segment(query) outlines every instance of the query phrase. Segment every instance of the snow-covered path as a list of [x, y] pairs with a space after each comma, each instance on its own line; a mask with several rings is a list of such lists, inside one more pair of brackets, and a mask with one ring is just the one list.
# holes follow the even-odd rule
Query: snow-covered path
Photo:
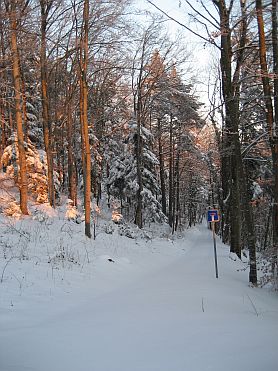
[[161, 264], [151, 271], [143, 269], [141, 274], [131, 278], [129, 283], [115, 286], [110, 292], [94, 295], [94, 288], [88, 284], [64, 300], [62, 298], [54, 303], [37, 306], [30, 304], [30, 315], [19, 316], [14, 323], [9, 320], [4, 324], [0, 334], [0, 371], [210, 371], [278, 371], [278, 297], [264, 290], [249, 288], [246, 283], [247, 272], [236, 272], [237, 262], [232, 262], [228, 257], [228, 248], [218, 244], [219, 280], [215, 278], [211, 237], [209, 231], [202, 227], [189, 233], [188, 242], [184, 241], [184, 255], [178, 255], [167, 264]]

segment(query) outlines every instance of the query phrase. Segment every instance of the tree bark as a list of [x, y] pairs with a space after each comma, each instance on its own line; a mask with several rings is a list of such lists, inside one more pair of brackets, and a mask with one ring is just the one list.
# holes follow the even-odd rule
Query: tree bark
[[91, 238], [91, 230], [90, 226], [91, 212], [91, 155], [89, 139], [88, 112], [88, 94], [87, 77], [88, 55], [88, 44], [89, 22], [89, 0], [84, 0], [83, 19], [83, 26], [81, 39], [80, 44], [80, 119], [82, 136], [82, 149], [84, 154], [83, 159], [83, 168], [84, 190], [85, 223], [85, 235], [89, 238]]
[[266, 43], [264, 27], [263, 11], [262, 0], [256, 0], [256, 6], [257, 20], [259, 35], [259, 48], [261, 71], [261, 78], [263, 86], [265, 105], [266, 111], [265, 109], [266, 120], [268, 127], [272, 157], [273, 181], [273, 213], [272, 217], [273, 229], [273, 243], [274, 257], [275, 261], [274, 265], [277, 265], [278, 235], [278, 146], [277, 125], [278, 119], [277, 115], [278, 111], [278, 97], [277, 99], [278, 89], [277, 75], [278, 69], [278, 57], [277, 34], [277, 5], [276, 1], [272, 1], [272, 28], [273, 26], [272, 33], [273, 59], [274, 65], [274, 89], [275, 95], [274, 99], [275, 109], [275, 122], [274, 119], [274, 113], [272, 101], [272, 94], [270, 82], [270, 77], [267, 62]]
[[162, 211], [166, 216], [167, 211], [166, 192], [165, 178], [164, 159], [163, 149], [162, 140], [162, 131], [161, 122], [159, 118], [158, 121], [158, 129], [159, 133], [158, 136], [159, 164], [160, 177], [161, 193], [161, 197]]
[[226, 196], [225, 215], [229, 214], [230, 234], [230, 243], [231, 251], [241, 257], [241, 216], [240, 193], [240, 181], [239, 166], [240, 146], [238, 130], [238, 106], [234, 94], [232, 80], [232, 61], [231, 32], [229, 22], [229, 13], [224, 0], [215, 3], [219, 10], [221, 29], [221, 64], [222, 86], [222, 90], [225, 106], [225, 134], [223, 138], [222, 165], [222, 176], [230, 169], [228, 175], [228, 181], [224, 178], [223, 188], [224, 198]]
[[278, 35], [277, 4], [277, 0], [272, 0], [272, 37], [273, 59], [274, 85], [274, 103], [275, 125], [275, 129], [273, 133], [273, 149], [272, 154], [273, 164], [274, 182], [273, 193], [274, 197], [273, 208], [273, 243], [276, 263], [275, 261], [276, 266], [278, 266], [278, 260], [277, 262], [278, 252]]
[[11, 0], [10, 7], [9, 16], [11, 31], [11, 40], [12, 62], [12, 72], [14, 84], [15, 94], [15, 113], [17, 129], [17, 136], [19, 157], [20, 175], [20, 182], [19, 186], [20, 190], [20, 205], [21, 211], [24, 215], [28, 215], [27, 201], [28, 195], [28, 182], [27, 177], [26, 156], [24, 144], [23, 122], [22, 117], [23, 113], [22, 108], [22, 97], [20, 75], [20, 69], [19, 56], [17, 42], [17, 15], [16, 2]]
[[178, 140], [175, 163], [175, 221], [174, 219], [175, 226], [175, 230], [176, 232], [180, 221], [180, 164], [181, 144], [181, 125], [179, 122], [178, 136]]
[[73, 149], [73, 135], [72, 118], [72, 114], [71, 110], [70, 103], [68, 104], [67, 121], [67, 141], [68, 163], [68, 186], [69, 198], [73, 201], [73, 205], [77, 207], [77, 177], [75, 163]]
[[173, 207], [174, 201], [173, 202], [174, 195], [173, 197], [174, 192], [173, 187], [173, 156], [174, 158], [173, 151], [173, 118], [171, 113], [170, 116], [170, 123], [169, 142], [169, 201], [168, 218], [168, 222], [171, 227], [172, 227], [173, 223]]
[[[251, 204], [251, 199], [249, 195], [248, 173], [243, 164], [241, 152], [241, 146], [239, 145], [238, 161], [239, 163], [239, 172], [242, 198], [241, 198], [244, 217], [245, 222], [244, 227], [246, 231], [247, 240], [249, 252], [250, 267], [249, 272], [249, 282], [256, 286], [257, 284], [257, 274], [256, 251], [256, 236], [255, 232], [253, 216], [253, 212]], [[244, 59], [244, 51], [246, 43], [247, 35], [247, 24], [246, 3], [244, 0], [240, 0], [242, 18], [241, 16], [240, 30], [241, 28], [240, 36], [239, 51], [237, 55], [237, 62], [235, 72], [233, 77], [234, 93], [236, 98], [237, 106], [237, 115], [239, 118], [240, 82], [239, 84], [241, 69]]]
[[6, 145], [6, 134], [5, 136], [6, 130], [5, 125], [5, 121], [4, 104], [3, 106], [1, 102], [0, 109], [0, 126], [1, 130], [0, 147], [0, 154], [1, 158]]
[[44, 0], [40, 0], [41, 14], [41, 41], [40, 56], [41, 78], [42, 113], [43, 128], [45, 149], [47, 158], [47, 166], [48, 188], [48, 192], [49, 202], [52, 207], [55, 207], [55, 195], [53, 175], [53, 156], [52, 152], [51, 129], [49, 111], [48, 81], [47, 59], [46, 56], [46, 40], [47, 20], [50, 9], [53, 3], [53, 1], [48, 2]]
[[142, 166], [142, 140], [141, 136], [142, 114], [142, 105], [141, 86], [139, 86], [138, 91], [137, 105], [136, 114], [137, 128], [136, 149], [136, 156], [137, 178], [138, 185], [137, 196], [137, 201], [135, 213], [135, 223], [139, 228], [143, 228], [143, 218], [142, 214], [143, 204], [143, 200], [142, 193], [143, 189]]

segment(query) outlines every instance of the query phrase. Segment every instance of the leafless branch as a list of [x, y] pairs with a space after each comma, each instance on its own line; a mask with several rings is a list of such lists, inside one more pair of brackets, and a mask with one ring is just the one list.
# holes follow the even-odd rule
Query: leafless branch
[[218, 48], [219, 50], [221, 49], [212, 39], [208, 39], [199, 34], [184, 24], [180, 22], [176, 19], [172, 17], [156, 5], [151, 1], [149, 0], [147, 0], [148, 2], [169, 19], [180, 25], [182, 27], [189, 31], [191, 33], [208, 43], [212, 44]]

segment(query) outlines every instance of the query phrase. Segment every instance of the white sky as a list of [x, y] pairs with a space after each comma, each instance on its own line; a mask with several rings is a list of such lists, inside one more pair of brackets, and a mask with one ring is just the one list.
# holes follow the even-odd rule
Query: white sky
[[[214, 48], [209, 45], [204, 46], [205, 42], [203, 40], [192, 34], [184, 28], [172, 20], [168, 20], [168, 29], [170, 33], [183, 32], [184, 42], [188, 45], [188, 49], [192, 52], [192, 62], [194, 65], [194, 70], [198, 77], [200, 83], [197, 87], [198, 93], [201, 99], [204, 103], [207, 103], [207, 96], [208, 74], [210, 62], [212, 60], [212, 56], [215, 52]], [[152, 2], [169, 15], [183, 24], [190, 26], [190, 20], [188, 14], [189, 9], [184, 6], [180, 7], [179, 4], [179, 0], [152, 0]], [[158, 11], [145, 0], [135, 0], [134, 4], [140, 8], [149, 10], [153, 12]], [[194, 30], [198, 26], [194, 23]], [[195, 0], [192, 4], [196, 2]], [[184, 2], [182, 2], [183, 6]]]
[[[179, 0], [152, 0], [152, 2], [169, 15], [181, 23], [187, 25], [185, 26], [190, 26], [190, 21], [189, 17], [187, 13], [190, 10], [185, 8], [185, 6], [179, 7]], [[190, 46], [194, 47], [194, 50], [200, 51], [204, 51], [204, 41], [197, 37], [175, 22], [169, 19], [168, 22], [168, 26], [169, 32], [174, 34], [178, 31], [183, 31], [186, 37], [185, 42]], [[154, 12], [158, 12], [155, 7], [149, 4], [147, 0], [135, 0], [135, 4], [140, 8], [149, 10]], [[204, 57], [199, 62], [204, 65]], [[193, 29], [197, 30], [197, 26], [195, 23]]]

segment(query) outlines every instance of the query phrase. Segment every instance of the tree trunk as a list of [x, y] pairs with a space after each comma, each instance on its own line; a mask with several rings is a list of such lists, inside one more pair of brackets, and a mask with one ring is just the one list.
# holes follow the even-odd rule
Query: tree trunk
[[274, 265], [278, 266], [278, 260], [277, 262], [278, 252], [278, 31], [277, 8], [277, 0], [272, 0], [272, 37], [273, 59], [274, 85], [274, 103], [275, 125], [275, 130], [273, 134], [273, 140], [272, 147], [273, 145], [272, 156], [273, 164], [274, 182], [273, 193], [274, 197], [273, 208], [273, 242], [274, 252], [276, 256], [274, 257], [276, 261]]
[[162, 133], [161, 122], [159, 118], [158, 121], [158, 129], [159, 133], [158, 136], [159, 164], [160, 177], [161, 191], [161, 197], [162, 211], [166, 216], [167, 211], [166, 194], [165, 178], [164, 159], [163, 149], [162, 140]]
[[253, 215], [250, 197], [249, 197], [247, 177], [247, 170], [244, 173], [243, 164], [240, 169], [242, 169], [241, 175], [242, 199], [243, 208], [245, 224], [245, 227], [247, 235], [247, 239], [249, 254], [250, 265], [249, 274], [249, 281], [255, 286], [257, 286], [257, 273], [256, 250], [256, 237], [254, 228], [254, 224]]
[[23, 125], [24, 135], [24, 139], [26, 142], [27, 144], [28, 140], [28, 127], [27, 108], [27, 101], [25, 89], [26, 89], [24, 80], [24, 76], [20, 67], [21, 73], [21, 79], [22, 85], [21, 83], [22, 93], [22, 103], [23, 119], [24, 127]]
[[278, 111], [278, 100], [277, 96], [278, 92], [278, 84], [277, 80], [278, 66], [278, 56], [277, 33], [277, 1], [272, 1], [272, 41], [273, 51], [274, 73], [274, 90], [275, 118], [276, 128], [274, 125], [274, 114], [272, 102], [272, 96], [269, 73], [267, 64], [266, 43], [264, 27], [263, 11], [262, 0], [256, 0], [256, 9], [259, 37], [259, 49], [260, 57], [261, 73], [266, 111], [265, 111], [270, 141], [270, 145], [272, 154], [273, 180], [273, 242], [274, 257], [275, 261], [274, 265], [277, 265], [278, 235], [278, 146], [277, 125], [278, 119], [277, 115]]
[[24, 215], [28, 215], [27, 201], [28, 193], [27, 169], [26, 166], [26, 156], [24, 144], [23, 122], [22, 117], [22, 95], [21, 91], [20, 70], [19, 56], [17, 42], [17, 30], [16, 7], [16, 2], [12, 0], [11, 4], [11, 8], [9, 13], [11, 32], [11, 40], [12, 62], [12, 72], [14, 84], [15, 94], [15, 104], [17, 132], [18, 148], [19, 155], [20, 177], [20, 205], [21, 211]]
[[1, 104], [0, 107], [0, 125], [1, 131], [0, 148], [0, 156], [2, 157], [3, 152], [6, 146], [6, 135], [5, 120], [5, 116], [4, 105]]
[[47, 19], [48, 15], [52, 2], [49, 3], [44, 0], [40, 0], [41, 12], [41, 41], [40, 56], [41, 78], [41, 85], [42, 107], [42, 114], [43, 128], [45, 149], [47, 158], [47, 166], [48, 188], [48, 192], [49, 202], [52, 207], [55, 207], [55, 195], [53, 175], [53, 160], [51, 134], [51, 129], [49, 113], [49, 109], [48, 82], [47, 62], [46, 53], [46, 39]]
[[143, 219], [142, 215], [143, 203], [142, 193], [143, 189], [142, 166], [142, 146], [141, 129], [142, 121], [141, 123], [142, 117], [142, 106], [141, 87], [139, 87], [138, 99], [137, 106], [136, 114], [137, 128], [136, 154], [137, 179], [138, 184], [137, 197], [137, 201], [135, 213], [135, 224], [140, 228], [144, 227], [143, 226]]
[[174, 204], [173, 197], [174, 192], [173, 187], [173, 118], [171, 113], [170, 118], [170, 124], [169, 151], [169, 201], [168, 218], [168, 222], [171, 227], [172, 227], [173, 223], [173, 202]]
[[176, 158], [175, 165], [175, 190], [175, 217], [175, 231], [177, 231], [180, 219], [180, 157], [181, 141], [180, 143], [181, 135], [181, 127], [179, 122], [179, 131], [178, 135], [179, 135], [178, 141]]
[[215, 2], [218, 7], [219, 11], [221, 27], [221, 64], [222, 86], [222, 90], [225, 106], [225, 129], [226, 134], [223, 138], [222, 167], [222, 177], [228, 171], [227, 177], [228, 182], [224, 178], [223, 189], [224, 197], [226, 197], [225, 210], [224, 215], [229, 215], [230, 233], [230, 245], [231, 251], [241, 257], [241, 222], [240, 187], [239, 161], [240, 151], [240, 146], [238, 130], [238, 104], [234, 96], [232, 80], [232, 59], [231, 36], [231, 31], [229, 25], [229, 13], [226, 7], [225, 1]]
[[67, 141], [68, 163], [68, 186], [69, 198], [73, 201], [73, 205], [77, 207], [77, 178], [73, 149], [73, 135], [72, 118], [71, 105], [69, 102], [68, 106], [67, 119]]
[[88, 43], [89, 21], [89, 0], [84, 0], [83, 19], [83, 27], [81, 39], [80, 44], [80, 119], [82, 135], [82, 149], [84, 154], [83, 161], [84, 196], [85, 218], [85, 235], [90, 238], [91, 238], [90, 222], [91, 216], [91, 156], [89, 138], [88, 115], [88, 95], [87, 76], [88, 54]]

